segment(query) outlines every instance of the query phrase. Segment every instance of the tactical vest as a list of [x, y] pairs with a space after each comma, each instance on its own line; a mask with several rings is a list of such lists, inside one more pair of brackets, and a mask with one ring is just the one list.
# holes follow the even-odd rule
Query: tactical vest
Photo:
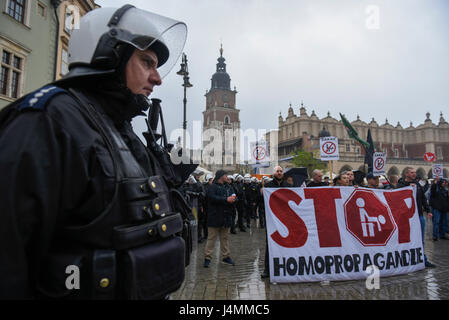
[[[80, 110], [95, 126], [102, 133], [112, 157], [99, 158], [101, 165], [109, 168], [116, 177], [105, 177], [105, 184], [111, 186], [112, 200], [107, 206], [94, 220], [85, 225], [76, 226], [72, 225], [58, 228], [51, 251], [40, 264], [37, 280], [38, 296], [46, 298], [77, 299], [162, 299], [179, 288], [183, 282], [191, 248], [189, 232], [185, 214], [189, 209], [184, 200], [177, 190], [170, 188], [161, 174], [148, 177], [133, 155], [110, 119], [93, 107], [85, 95], [76, 95]], [[158, 167], [158, 159], [148, 150], [152, 160], [156, 166], [155, 172], [162, 173], [162, 169]], [[19, 109], [29, 107], [33, 97], [32, 93], [21, 105]]]

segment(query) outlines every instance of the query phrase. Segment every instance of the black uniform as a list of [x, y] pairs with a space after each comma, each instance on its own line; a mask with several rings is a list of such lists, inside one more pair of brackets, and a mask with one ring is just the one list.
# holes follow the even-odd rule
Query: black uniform
[[242, 182], [236, 182], [235, 185], [236, 195], [237, 197], [235, 205], [237, 210], [237, 223], [240, 230], [244, 232], [246, 229], [244, 225], [245, 211], [246, 200], [245, 196], [244, 187], [244, 183]]
[[247, 227], [249, 228], [251, 224], [251, 219], [256, 219], [257, 217], [257, 207], [258, 195], [257, 186], [254, 182], [250, 182], [252, 183], [245, 185], [245, 189], [246, 205], [246, 215]]
[[[230, 207], [231, 213], [231, 224], [230, 231], [233, 235], [234, 234], [236, 233], [235, 229], [236, 211], [236, 206], [234, 202]], [[228, 190], [229, 195], [236, 194], [236, 190], [235, 189], [233, 181], [232, 183], [224, 183], [225, 188]]]
[[[180, 235], [185, 223], [178, 212], [186, 213], [188, 209], [180, 194], [174, 188], [173, 181], [167, 179], [169, 169], [161, 165], [160, 149], [148, 150], [132, 130], [130, 120], [144, 109], [143, 102], [130, 92], [92, 84], [92, 88], [80, 87], [74, 92], [51, 86], [47, 86], [7, 107], [0, 113], [0, 170], [2, 174], [0, 224], [0, 298], [92, 298], [159, 299], [176, 290], [183, 283], [186, 258], [185, 242]], [[80, 269], [80, 290], [70, 289], [66, 286], [66, 268], [69, 264]]]

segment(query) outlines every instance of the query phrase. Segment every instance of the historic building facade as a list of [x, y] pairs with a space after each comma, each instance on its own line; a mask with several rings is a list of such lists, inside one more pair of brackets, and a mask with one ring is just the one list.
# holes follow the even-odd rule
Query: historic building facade
[[67, 49], [71, 30], [76, 27], [80, 17], [89, 11], [98, 7], [93, 0], [68, 0], [64, 1], [56, 0], [0, 0], [0, 6], [2, 10], [0, 22], [0, 109], [24, 95], [38, 88], [63, 76], [68, 70], [68, 53]]
[[[403, 127], [399, 122], [394, 126], [386, 119], [384, 124], [379, 124], [373, 119], [368, 123], [361, 120], [359, 116], [351, 124], [356, 130], [361, 138], [366, 139], [369, 128], [377, 151], [387, 153], [387, 174], [401, 174], [406, 165], [415, 167], [421, 176], [428, 176], [431, 171], [432, 164], [424, 161], [424, 153], [429, 152], [435, 153], [437, 159], [435, 163], [443, 163], [445, 176], [448, 177], [449, 161], [449, 125], [441, 112], [438, 124], [433, 123], [428, 112], [423, 123], [415, 127], [412, 123], [407, 127]], [[364, 149], [359, 143], [349, 137], [341, 120], [332, 117], [330, 112], [322, 119], [318, 118], [313, 110], [309, 116], [305, 107], [302, 103], [297, 116], [291, 105], [285, 120], [280, 113], [278, 120], [279, 129], [278, 134], [278, 155], [281, 166], [291, 167], [291, 153], [296, 150], [301, 149], [312, 152], [319, 158], [319, 137], [327, 134], [338, 137], [340, 160], [334, 162], [334, 171], [339, 172], [350, 169], [355, 170], [364, 170]]]
[[214, 172], [219, 169], [224, 169], [234, 173], [238, 168], [238, 164], [240, 160], [240, 125], [239, 114], [240, 110], [236, 108], [236, 97], [237, 91], [235, 86], [232, 91], [230, 77], [226, 70], [225, 58], [223, 56], [223, 46], [220, 49], [220, 57], [217, 59], [216, 70], [211, 79], [211, 88], [206, 91], [206, 109], [203, 113], [203, 163], [201, 165]]

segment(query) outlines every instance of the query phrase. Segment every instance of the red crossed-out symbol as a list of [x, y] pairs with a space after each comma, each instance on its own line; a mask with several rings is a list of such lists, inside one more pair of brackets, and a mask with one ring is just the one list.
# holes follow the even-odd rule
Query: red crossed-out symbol
[[331, 154], [335, 153], [336, 149], [336, 144], [330, 141], [325, 143], [324, 143], [322, 147], [323, 152], [327, 154]]
[[266, 152], [265, 148], [263, 147], [259, 146], [254, 149], [253, 155], [256, 160], [263, 160], [265, 158]]
[[377, 170], [380, 170], [384, 168], [385, 163], [383, 159], [384, 158], [377, 158], [375, 161], [375, 166]]
[[436, 158], [435, 154], [431, 152], [428, 152], [424, 154], [424, 160], [428, 162], [432, 162], [436, 160]]
[[435, 166], [434, 169], [434, 173], [439, 176], [443, 175], [442, 174], [441, 167], [437, 166]]

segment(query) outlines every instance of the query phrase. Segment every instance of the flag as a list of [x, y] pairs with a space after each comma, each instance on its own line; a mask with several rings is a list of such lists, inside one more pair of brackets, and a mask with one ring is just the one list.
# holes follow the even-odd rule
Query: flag
[[365, 161], [364, 163], [368, 165], [368, 172], [373, 172], [373, 155], [375, 151], [375, 147], [371, 134], [370, 129], [368, 129], [367, 140], [369, 145], [367, 149], [365, 146]]
[[340, 116], [343, 123], [345, 127], [350, 138], [354, 139], [360, 143], [365, 149], [369, 148], [370, 144], [359, 137], [357, 132], [352, 126], [346, 118], [340, 113]]

